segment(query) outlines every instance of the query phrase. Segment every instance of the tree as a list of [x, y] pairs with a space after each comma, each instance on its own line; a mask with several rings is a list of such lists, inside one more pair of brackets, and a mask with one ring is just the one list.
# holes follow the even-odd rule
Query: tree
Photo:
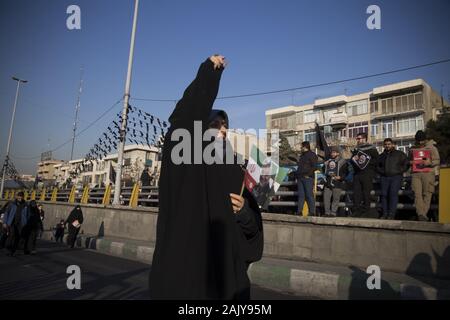
[[430, 120], [427, 124], [426, 130], [427, 138], [436, 141], [438, 150], [440, 154], [441, 159], [441, 163], [450, 164], [450, 113], [444, 113], [436, 120]]
[[279, 157], [280, 165], [286, 165], [295, 164], [297, 160], [298, 156], [294, 150], [292, 148], [287, 139], [284, 135], [280, 135], [279, 153]]

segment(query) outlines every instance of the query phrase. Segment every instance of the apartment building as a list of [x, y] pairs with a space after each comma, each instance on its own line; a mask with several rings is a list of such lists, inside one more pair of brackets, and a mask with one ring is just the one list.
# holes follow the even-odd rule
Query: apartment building
[[[159, 176], [160, 166], [160, 161], [158, 152], [158, 148], [152, 146], [132, 145], [127, 145], [124, 151], [124, 166], [122, 172], [122, 179], [124, 183], [130, 185], [139, 180], [144, 167], [149, 167], [151, 172]], [[84, 170], [72, 181], [76, 184], [85, 185], [87, 184], [91, 186], [113, 183], [117, 162], [118, 154], [110, 154], [100, 160], [85, 164]], [[76, 169], [83, 164], [84, 159], [78, 159], [55, 165], [54, 179], [56, 180], [57, 185], [62, 186]]]
[[355, 137], [360, 132], [367, 132], [370, 140], [381, 150], [383, 140], [388, 137], [392, 138], [400, 150], [407, 152], [414, 142], [414, 136], [417, 130], [424, 129], [429, 119], [436, 119], [445, 107], [450, 105], [421, 78], [408, 81], [396, 83], [374, 88], [371, 91], [350, 96], [342, 95], [315, 100], [314, 103], [300, 106], [287, 106], [266, 111], [266, 129], [279, 129], [281, 134], [285, 135], [290, 144], [295, 150], [299, 150], [302, 141], [310, 141], [314, 146], [316, 137], [314, 129], [316, 121], [323, 128], [325, 137], [330, 145], [352, 146], [356, 144]]

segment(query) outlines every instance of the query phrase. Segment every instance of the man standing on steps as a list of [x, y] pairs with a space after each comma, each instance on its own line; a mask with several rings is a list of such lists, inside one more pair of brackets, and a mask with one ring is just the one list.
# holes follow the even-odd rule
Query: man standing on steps
[[375, 176], [378, 160], [378, 152], [373, 144], [367, 142], [367, 133], [361, 131], [356, 138], [357, 146], [352, 152], [351, 164], [354, 169], [353, 186], [353, 208], [352, 212], [354, 217], [371, 217], [370, 208], [371, 198], [370, 194], [373, 189], [373, 180]]
[[408, 168], [408, 160], [405, 153], [396, 149], [391, 138], [386, 138], [384, 141], [384, 151], [379, 157], [377, 170], [381, 177], [381, 200], [383, 213], [380, 219], [386, 219], [393, 220], [396, 216], [398, 200], [398, 193], [400, 189], [403, 176], [403, 174]]

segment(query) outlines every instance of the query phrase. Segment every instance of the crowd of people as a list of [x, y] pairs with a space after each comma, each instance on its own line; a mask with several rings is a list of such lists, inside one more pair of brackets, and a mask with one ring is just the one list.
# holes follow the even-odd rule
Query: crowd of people
[[[350, 159], [343, 159], [340, 147], [331, 147], [331, 156], [325, 160], [323, 168], [325, 179], [323, 194], [324, 215], [328, 217], [336, 217], [343, 192], [350, 189], [353, 193], [352, 206], [349, 215], [355, 217], [365, 217], [371, 210], [371, 193], [374, 189], [374, 180], [378, 175], [381, 187], [380, 202], [381, 211], [380, 219], [396, 220], [399, 194], [405, 174], [410, 170], [411, 178], [411, 186], [414, 196], [414, 207], [419, 221], [429, 221], [427, 215], [430, 209], [431, 200], [435, 189], [435, 176], [438, 172], [440, 161], [439, 153], [432, 140], [427, 139], [425, 132], [419, 130], [415, 136], [415, 145], [411, 147], [408, 155], [401, 151], [396, 149], [394, 141], [390, 138], [386, 138], [383, 143], [384, 147], [383, 153], [379, 154], [375, 146], [369, 143], [366, 132], [359, 133], [356, 138], [356, 146], [352, 151]], [[315, 173], [318, 163], [318, 157], [311, 149], [309, 141], [302, 142], [301, 153], [298, 162], [297, 176], [298, 194], [298, 212], [302, 214], [306, 199], [309, 216], [315, 215], [316, 211], [314, 192], [314, 183]]]
[[[0, 249], [7, 249], [7, 255], [14, 256], [19, 248], [22, 248], [25, 255], [32, 255], [36, 254], [36, 247], [37, 239], [40, 239], [44, 230], [44, 224], [45, 214], [42, 204], [38, 204], [35, 200], [25, 201], [24, 192], [18, 192], [15, 200], [6, 202], [1, 209], [0, 224]], [[66, 220], [61, 220], [53, 229], [53, 233], [55, 241], [62, 242], [66, 227], [68, 225], [67, 245], [72, 248], [74, 247], [77, 235], [83, 222], [83, 216], [81, 208], [78, 204], [71, 212]]]

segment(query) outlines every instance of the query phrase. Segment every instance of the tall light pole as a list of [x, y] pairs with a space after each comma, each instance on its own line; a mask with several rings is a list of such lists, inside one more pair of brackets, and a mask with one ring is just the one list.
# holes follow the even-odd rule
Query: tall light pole
[[139, 0], [135, 0], [134, 14], [129, 55], [127, 75], [125, 87], [124, 102], [122, 113], [122, 121], [118, 149], [118, 160], [117, 165], [115, 185], [114, 192], [113, 205], [120, 205], [121, 181], [123, 162], [123, 156], [126, 139], [127, 118], [130, 93], [131, 78], [133, 61], [134, 48], [135, 36], [137, 21], [138, 10]]
[[29, 81], [21, 79], [20, 79], [16, 77], [12, 77], [13, 81], [17, 81], [17, 86], [14, 105], [13, 108], [12, 118], [10, 128], [8, 140], [6, 153], [5, 160], [3, 167], [3, 171], [1, 184], [0, 189], [0, 197], [3, 198], [4, 186], [6, 174], [6, 170], [8, 166], [9, 160], [10, 145], [11, 143], [13, 129], [15, 117], [16, 108], [17, 104], [20, 85], [22, 83], [26, 83]]
[[70, 160], [73, 160], [73, 154], [75, 141], [76, 135], [77, 126], [78, 122], [78, 115], [80, 107], [80, 99], [82, 91], [83, 79], [83, 67], [81, 67], [80, 74], [80, 79], [78, 95], [77, 102], [75, 109], [75, 118], [73, 126], [73, 130], [72, 143]]

